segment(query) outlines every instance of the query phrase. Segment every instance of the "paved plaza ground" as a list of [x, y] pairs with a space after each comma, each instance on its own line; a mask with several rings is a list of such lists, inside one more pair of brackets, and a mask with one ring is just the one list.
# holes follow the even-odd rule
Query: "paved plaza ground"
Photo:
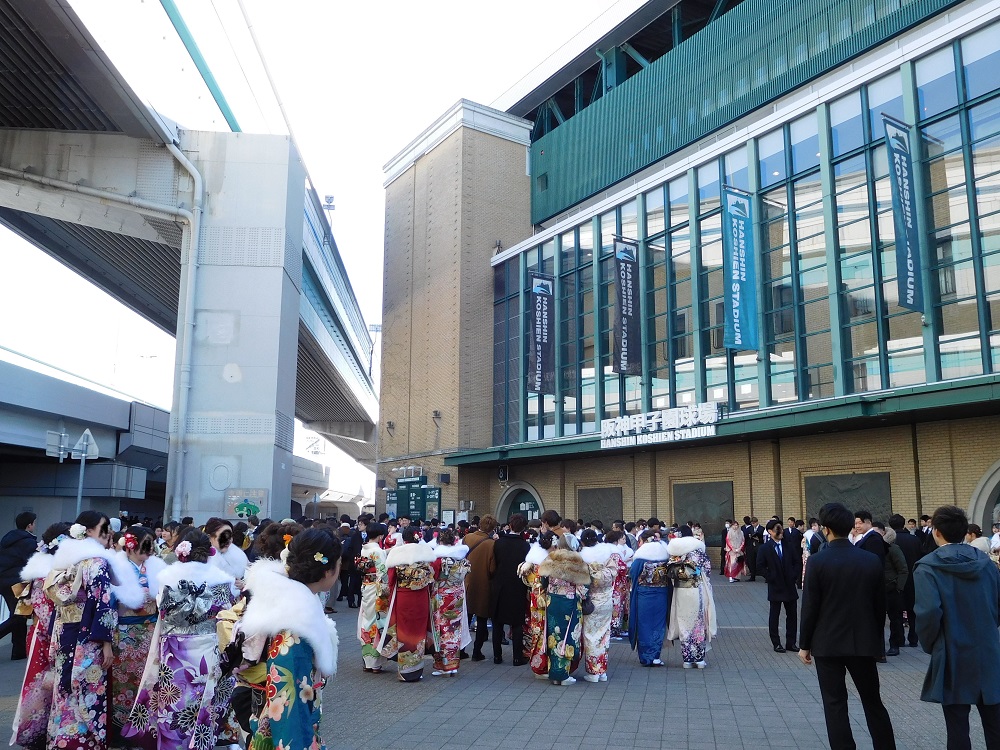
[[[458, 678], [431, 678], [429, 664], [422, 683], [400, 684], [393, 673], [364, 674], [355, 635], [356, 613], [340, 601], [335, 617], [341, 636], [339, 672], [324, 691], [323, 734], [328, 750], [463, 750], [467, 748], [535, 750], [587, 748], [669, 748], [679, 750], [728, 750], [772, 748], [828, 748], [814, 668], [803, 666], [795, 654], [774, 654], [767, 633], [766, 583], [727, 584], [725, 577], [714, 575], [715, 595], [719, 616], [719, 633], [708, 656], [709, 666], [706, 670], [682, 670], [679, 648], [664, 647], [665, 668], [642, 668], [626, 642], [611, 644], [609, 682], [558, 687], [534, 678], [528, 667], [511, 667], [508, 648], [505, 665], [493, 665], [490, 645], [485, 646], [486, 662], [463, 661]], [[928, 658], [920, 649], [907, 648], [880, 668], [883, 698], [891, 716], [900, 750], [942, 750], [946, 743], [940, 706], [918, 701]], [[0, 725], [10, 727], [25, 662], [9, 662], [9, 637], [0, 648]], [[859, 748], [872, 748], [861, 708], [852, 689], [852, 723]], [[984, 747], [978, 715], [972, 711], [973, 747]]]

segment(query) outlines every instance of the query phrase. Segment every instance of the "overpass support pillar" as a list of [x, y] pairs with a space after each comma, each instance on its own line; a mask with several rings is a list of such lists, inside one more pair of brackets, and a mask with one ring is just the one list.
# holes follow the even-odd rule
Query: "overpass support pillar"
[[[179, 145], [204, 178], [204, 208], [194, 278], [183, 266], [178, 319], [177, 354], [170, 431], [171, 451], [167, 491], [168, 514], [177, 519], [190, 514], [198, 524], [215, 515], [233, 517], [231, 506], [235, 495], [265, 500], [258, 515], [279, 519], [290, 514], [296, 376], [306, 173], [295, 149], [288, 137], [185, 131]], [[192, 240], [186, 235], [182, 261], [187, 262]], [[182, 414], [182, 390], [188, 388], [186, 413]], [[192, 315], [186, 298], [195, 295]]]

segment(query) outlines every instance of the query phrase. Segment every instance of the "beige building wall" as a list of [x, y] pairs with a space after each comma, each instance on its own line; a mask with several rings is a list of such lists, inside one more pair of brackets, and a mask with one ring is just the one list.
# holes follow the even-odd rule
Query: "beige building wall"
[[[439, 485], [439, 474], [450, 473], [450, 483], [442, 486], [442, 509], [458, 510], [460, 500], [482, 500], [491, 489], [482, 470], [461, 471], [443, 464], [445, 456], [461, 449], [490, 447], [492, 435], [493, 278], [489, 263], [498, 243], [509, 248], [531, 234], [526, 142], [530, 123], [462, 101], [389, 165], [395, 172], [386, 186], [384, 280], [379, 439], [377, 477], [392, 489], [399, 474], [390, 470], [403, 466], [420, 466], [430, 485]], [[452, 128], [448, 117], [459, 117], [462, 124]], [[376, 507], [384, 509], [384, 493]]]

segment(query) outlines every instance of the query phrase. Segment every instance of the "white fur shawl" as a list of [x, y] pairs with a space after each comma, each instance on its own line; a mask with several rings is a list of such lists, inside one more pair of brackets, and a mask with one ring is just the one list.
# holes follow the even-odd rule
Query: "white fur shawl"
[[161, 590], [168, 586], [175, 588], [179, 585], [180, 581], [188, 581], [197, 585], [205, 584], [210, 587], [223, 584], [233, 585], [233, 577], [218, 568], [202, 562], [188, 561], [190, 562], [178, 562], [167, 566], [158, 575], [158, 585]]
[[[122, 550], [115, 554], [125, 569], [131, 569], [132, 574], [125, 585], [117, 585], [113, 587], [113, 591], [118, 599], [129, 607], [135, 609], [142, 604], [134, 607], [127, 602], [131, 600], [135, 600], [137, 593], [135, 587], [141, 588], [138, 579], [138, 574], [128, 559], [126, 551]], [[149, 594], [154, 600], [159, 592], [159, 582], [160, 574], [168, 567], [162, 560], [155, 556], [150, 556], [144, 564], [146, 571]], [[139, 591], [143, 596], [143, 604], [146, 598], [144, 592]]]
[[619, 545], [615, 544], [616, 552], [625, 562], [629, 562], [633, 557], [635, 553], [628, 545]]
[[664, 561], [668, 559], [667, 545], [660, 541], [647, 541], [638, 548], [633, 556], [633, 560], [658, 561]]
[[462, 543], [452, 545], [437, 545], [434, 549], [437, 558], [449, 558], [457, 560], [465, 559], [470, 549]]
[[30, 581], [46, 578], [53, 568], [54, 556], [44, 551], [34, 553], [20, 573], [20, 581]]
[[319, 672], [327, 677], [336, 674], [339, 640], [335, 623], [325, 616], [320, 600], [309, 588], [300, 582], [289, 579], [284, 564], [270, 560], [261, 560], [251, 565], [246, 576], [247, 588], [252, 595], [241, 621], [240, 628], [248, 638], [257, 637], [268, 638], [283, 630], [287, 630], [308, 642], [314, 652], [314, 665]]
[[386, 558], [386, 566], [390, 568], [413, 564], [426, 563], [430, 562], [436, 559], [435, 551], [428, 544], [424, 544], [410, 543], [412, 544], [395, 545], [389, 552]]
[[583, 547], [580, 551], [580, 555], [587, 564], [596, 563], [602, 565], [606, 564], [613, 554], [618, 553], [617, 545], [606, 543], [599, 543], [591, 547]]
[[141, 607], [145, 600], [145, 592], [139, 584], [131, 569], [131, 565], [112, 551], [107, 549], [93, 538], [87, 537], [83, 539], [69, 539], [62, 541], [53, 557], [52, 570], [67, 570], [85, 559], [100, 557], [108, 562], [109, 576], [117, 598], [126, 606], [133, 609]]
[[526, 556], [525, 562], [538, 566], [547, 558], [549, 551], [543, 548], [537, 543], [533, 543], [530, 548]]
[[379, 555], [384, 559], [387, 553], [375, 542], [366, 542], [361, 549], [361, 554], [368, 557]]
[[693, 537], [680, 537], [671, 539], [667, 545], [667, 554], [674, 557], [681, 557], [697, 550], [705, 551], [705, 543]]
[[224, 552], [215, 551], [217, 553], [209, 558], [209, 564], [225, 572], [230, 575], [235, 579], [244, 578], [249, 561], [244, 551], [234, 544], [230, 544]]

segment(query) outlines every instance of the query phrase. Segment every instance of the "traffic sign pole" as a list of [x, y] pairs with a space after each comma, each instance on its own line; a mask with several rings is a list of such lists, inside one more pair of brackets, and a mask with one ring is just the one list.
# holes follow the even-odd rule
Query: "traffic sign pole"
[[80, 457], [80, 467], [76, 505], [76, 514], [78, 519], [81, 512], [82, 506], [82, 495], [86, 460], [88, 451], [90, 434], [88, 429], [81, 438], [82, 445], [82, 449]]

